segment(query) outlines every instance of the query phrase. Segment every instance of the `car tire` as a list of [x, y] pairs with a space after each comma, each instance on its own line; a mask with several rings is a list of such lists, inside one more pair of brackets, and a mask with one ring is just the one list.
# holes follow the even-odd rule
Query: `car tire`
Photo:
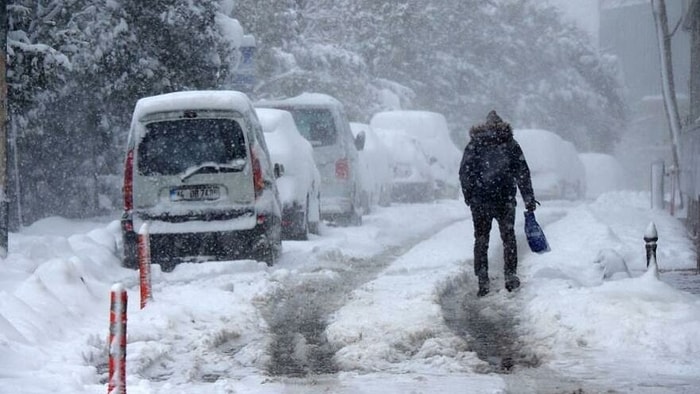
[[380, 191], [378, 205], [382, 207], [386, 207], [390, 206], [391, 202], [391, 191], [390, 193], [391, 188], [384, 185], [385, 186], [382, 186]]
[[298, 220], [294, 224], [294, 230], [292, 233], [290, 238], [296, 240], [308, 240], [309, 228], [309, 221], [308, 219], [309, 215], [309, 199], [308, 194], [306, 198], [305, 209], [298, 214], [300, 215], [296, 215]]
[[123, 237], [123, 246], [122, 267], [132, 269], [139, 269], [138, 255], [138, 251], [137, 234], [134, 232], [126, 232]]
[[362, 224], [362, 213], [357, 211], [357, 209], [353, 206], [348, 216], [348, 224], [352, 226], [361, 226]]
[[369, 193], [365, 191], [361, 191], [361, 202], [362, 210], [363, 214], [369, 214], [371, 211], [371, 202], [370, 204], [371, 199]]
[[[308, 223], [310, 233], [318, 235], [320, 234], [320, 222], [318, 221], [312, 221]], [[316, 205], [317, 209], [317, 217], [319, 218], [321, 217], [320, 208], [320, 195], [321, 194], [317, 195], [317, 201]]]
[[269, 245], [261, 250], [257, 253], [256, 260], [264, 262], [269, 266], [273, 266], [277, 259], [274, 249], [273, 245]]
[[281, 222], [277, 221], [269, 231], [266, 233], [267, 242], [256, 251], [255, 255], [255, 259], [266, 263], [270, 267], [274, 265], [280, 257], [282, 250], [282, 245]]

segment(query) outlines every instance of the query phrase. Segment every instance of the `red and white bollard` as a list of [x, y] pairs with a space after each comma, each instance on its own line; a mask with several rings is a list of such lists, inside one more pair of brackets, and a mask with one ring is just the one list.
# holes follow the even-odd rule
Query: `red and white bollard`
[[127, 293], [122, 284], [116, 284], [112, 286], [110, 297], [110, 314], [109, 347], [109, 358], [108, 363], [109, 369], [108, 394], [126, 394], [126, 354], [127, 304], [128, 298]]
[[138, 247], [139, 276], [140, 278], [140, 308], [143, 309], [146, 305], [148, 300], [152, 299], [151, 282], [151, 261], [149, 235], [149, 223], [144, 223], [139, 230], [137, 243]]

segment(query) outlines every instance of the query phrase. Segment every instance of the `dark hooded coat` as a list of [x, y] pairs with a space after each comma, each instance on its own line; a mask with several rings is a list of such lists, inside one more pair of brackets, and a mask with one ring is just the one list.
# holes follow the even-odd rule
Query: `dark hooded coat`
[[516, 204], [516, 185], [520, 190], [524, 202], [534, 204], [535, 199], [531, 182], [530, 171], [521, 148], [514, 138], [510, 124], [503, 121], [492, 111], [487, 118], [487, 122], [474, 126], [470, 130], [471, 139], [464, 151], [460, 167], [459, 174], [462, 189], [466, 204], [472, 207], [487, 204], [491, 205]]

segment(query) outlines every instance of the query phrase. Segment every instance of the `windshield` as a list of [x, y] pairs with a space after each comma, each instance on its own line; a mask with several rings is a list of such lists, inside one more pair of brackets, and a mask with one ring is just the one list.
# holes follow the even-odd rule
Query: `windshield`
[[326, 109], [312, 109], [284, 108], [292, 114], [299, 132], [314, 146], [323, 146], [336, 144], [337, 138], [337, 133], [332, 113]]
[[201, 165], [205, 163], [218, 163], [225, 164], [237, 160], [246, 158], [245, 139], [240, 125], [234, 119], [179, 119], [146, 124], [147, 133], [138, 148], [138, 172], [143, 175], [172, 175], [181, 173], [192, 167]]

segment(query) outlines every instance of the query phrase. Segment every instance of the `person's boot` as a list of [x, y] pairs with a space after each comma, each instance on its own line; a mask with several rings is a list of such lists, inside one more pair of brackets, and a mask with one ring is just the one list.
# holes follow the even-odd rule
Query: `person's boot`
[[510, 292], [514, 291], [520, 287], [520, 281], [517, 275], [512, 274], [506, 276], [505, 285], [506, 290]]
[[488, 277], [480, 277], [478, 282], [479, 286], [479, 288], [477, 293], [477, 297], [482, 297], [488, 294], [490, 290], [489, 287], [489, 281]]

